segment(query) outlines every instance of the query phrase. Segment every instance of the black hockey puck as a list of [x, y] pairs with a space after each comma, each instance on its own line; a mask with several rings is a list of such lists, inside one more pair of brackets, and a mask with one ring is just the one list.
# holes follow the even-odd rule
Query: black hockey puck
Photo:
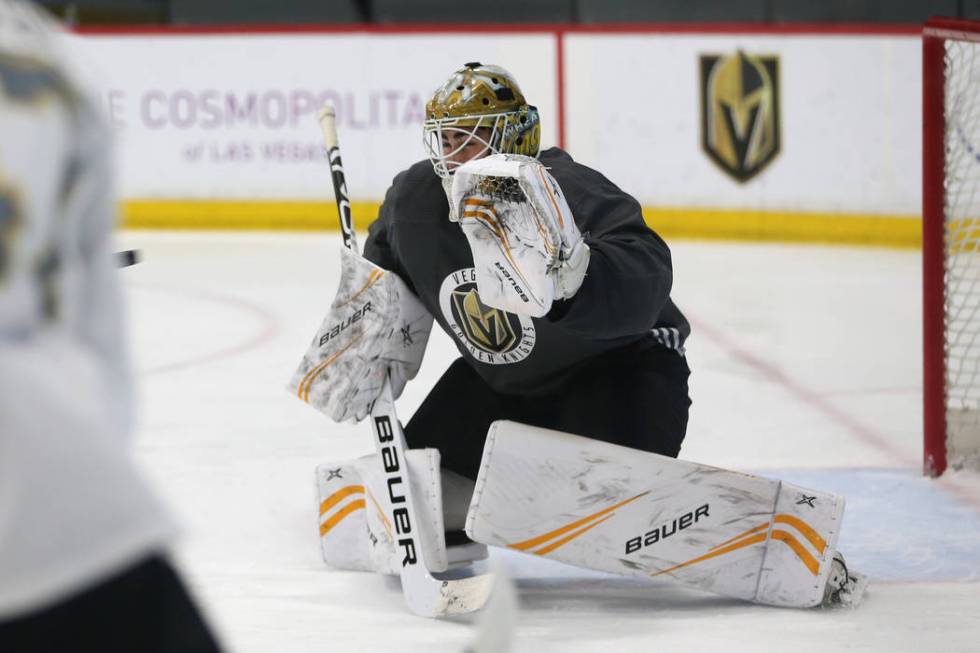
[[127, 267], [134, 265], [142, 260], [141, 250], [132, 249], [134, 250], [125, 250], [116, 253], [116, 266], [120, 268]]

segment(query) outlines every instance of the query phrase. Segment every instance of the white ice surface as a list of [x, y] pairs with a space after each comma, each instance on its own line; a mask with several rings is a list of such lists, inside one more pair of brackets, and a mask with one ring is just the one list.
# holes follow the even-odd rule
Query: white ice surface
[[[674, 242], [674, 298], [694, 324], [688, 347], [694, 405], [682, 457], [729, 468], [792, 476], [848, 489], [849, 510], [841, 542], [853, 566], [874, 569], [879, 579], [859, 609], [793, 611], [754, 606], [659, 582], [648, 584], [582, 571], [538, 558], [495, 552], [515, 576], [521, 606], [513, 642], [516, 651], [748, 651], [785, 650], [976, 651], [980, 649], [980, 486], [977, 474], [957, 473], [937, 482], [921, 479], [920, 263], [918, 253], [855, 248]], [[124, 270], [143, 405], [137, 457], [185, 528], [175, 557], [228, 649], [241, 652], [384, 651], [459, 651], [471, 637], [474, 619], [424, 620], [406, 613], [396, 582], [371, 575], [330, 571], [322, 565], [317, 546], [312, 470], [317, 463], [369, 453], [372, 449], [364, 427], [335, 426], [282, 389], [321, 319], [337, 283], [339, 239], [334, 235], [173, 233], [123, 232], [119, 247], [143, 249], [145, 262]], [[400, 416], [407, 419], [456, 352], [448, 337], [435, 333], [421, 372], [399, 403]]]

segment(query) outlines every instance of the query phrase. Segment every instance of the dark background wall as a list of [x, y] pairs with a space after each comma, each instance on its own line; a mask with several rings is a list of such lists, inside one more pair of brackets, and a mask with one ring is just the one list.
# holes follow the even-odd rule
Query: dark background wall
[[980, 0], [495, 0], [477, 3], [457, 0], [41, 0], [42, 4], [71, 23], [82, 25], [111, 24], [155, 24], [204, 25], [222, 23], [369, 23], [392, 24], [411, 22], [519, 23], [540, 22], [587, 24], [650, 22], [752, 22], [775, 23], [810, 22], [852, 22], [897, 24], [918, 24], [935, 15], [980, 19]]

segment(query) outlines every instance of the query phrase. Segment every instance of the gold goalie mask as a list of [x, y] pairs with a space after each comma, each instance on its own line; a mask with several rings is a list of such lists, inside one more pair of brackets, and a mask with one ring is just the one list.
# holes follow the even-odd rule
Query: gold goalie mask
[[469, 63], [453, 74], [434, 94], [426, 106], [426, 120], [423, 127], [423, 142], [436, 173], [443, 179], [449, 178], [457, 167], [466, 162], [454, 160], [461, 152], [476, 143], [481, 146], [470, 159], [497, 153], [537, 156], [540, 144], [540, 123], [537, 109], [527, 103], [516, 81], [510, 73], [498, 66]]

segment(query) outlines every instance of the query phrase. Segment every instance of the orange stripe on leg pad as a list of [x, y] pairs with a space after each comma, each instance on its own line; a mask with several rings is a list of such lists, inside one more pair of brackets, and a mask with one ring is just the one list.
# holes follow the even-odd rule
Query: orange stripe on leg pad
[[582, 535], [593, 528], [612, 518], [615, 513], [606, 516], [601, 519], [586, 526], [546, 546], [541, 549], [531, 552], [539, 555], [545, 555], [574, 539]]
[[320, 503], [319, 513], [321, 517], [331, 508], [349, 495], [364, 492], [364, 486], [360, 485], [346, 486], [335, 492], [326, 499]]
[[[751, 537], [746, 536], [768, 529], [773, 522], [767, 522], [743, 532], [709, 549], [709, 553], [650, 575], [655, 576], [671, 572], [757, 543], [764, 542], [767, 537], [767, 533], [759, 533]], [[820, 564], [816, 559], [791, 533], [780, 530], [773, 530], [771, 538], [784, 543], [792, 549], [803, 563], [813, 575], [818, 575]], [[775, 515], [774, 522], [789, 524], [798, 529], [817, 550], [823, 553], [827, 545], [825, 540], [811, 527], [800, 519], [790, 515]]]
[[364, 509], [366, 504], [364, 499], [358, 499], [346, 505], [329, 519], [320, 525], [320, 535], [323, 536], [347, 516], [358, 509]]
[[575, 529], [584, 524], [596, 519], [649, 493], [649, 490], [613, 505], [595, 513], [567, 525], [531, 539], [509, 545], [510, 548], [521, 550], [529, 549], [541, 544]]
[[719, 548], [736, 541], [746, 536], [768, 528], [772, 522], [765, 523], [750, 529], [742, 533], [708, 549], [710, 551], [712, 551]]
[[767, 537], [764, 533], [753, 536], [712, 552], [693, 559], [658, 572], [652, 573], [652, 577], [672, 572], [687, 566], [690, 566], [715, 557], [720, 556], [751, 545], [765, 541]]
[[775, 522], [780, 523], [786, 523], [791, 525], [801, 532], [821, 555], [825, 550], [828, 543], [811, 527], [806, 523], [798, 518], [790, 515], [781, 514], [775, 516]]
[[820, 566], [818, 562], [793, 535], [787, 532], [775, 529], [772, 533], [772, 539], [784, 542], [792, 549], [808, 569], [814, 576], [818, 575]]

